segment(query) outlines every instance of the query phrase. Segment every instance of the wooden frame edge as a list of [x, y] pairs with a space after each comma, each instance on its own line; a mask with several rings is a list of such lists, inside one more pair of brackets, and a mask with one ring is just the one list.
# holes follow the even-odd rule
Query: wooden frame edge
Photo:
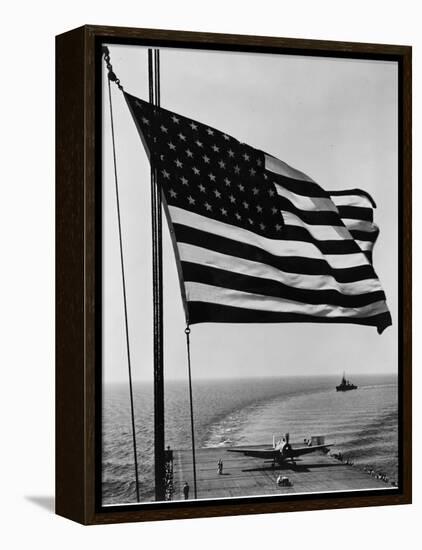
[[85, 521], [85, 470], [84, 466], [86, 449], [84, 434], [87, 419], [84, 408], [85, 397], [84, 344], [85, 335], [84, 320], [85, 299], [84, 286], [84, 243], [85, 239], [84, 222], [85, 139], [84, 112], [85, 106], [83, 90], [84, 74], [84, 33], [80, 28], [56, 38], [56, 513], [82, 523]]

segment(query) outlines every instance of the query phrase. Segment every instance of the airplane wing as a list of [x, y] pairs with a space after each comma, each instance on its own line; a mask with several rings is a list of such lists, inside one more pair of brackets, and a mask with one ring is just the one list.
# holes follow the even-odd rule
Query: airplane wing
[[235, 452], [242, 453], [246, 456], [254, 457], [258, 458], [267, 459], [273, 459], [276, 453], [279, 453], [273, 448], [262, 449], [252, 448], [241, 448], [237, 449], [226, 449], [230, 452]]
[[327, 445], [308, 446], [297, 448], [292, 448], [289, 452], [289, 456], [299, 456], [311, 453], [315, 451], [328, 448], [332, 446], [333, 446], [333, 444], [329, 444]]

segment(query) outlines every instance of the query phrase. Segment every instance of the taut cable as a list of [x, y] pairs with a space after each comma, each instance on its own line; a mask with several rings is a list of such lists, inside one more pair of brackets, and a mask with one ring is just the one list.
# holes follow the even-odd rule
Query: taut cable
[[197, 490], [196, 467], [195, 442], [194, 424], [193, 401], [192, 383], [191, 370], [190, 345], [190, 334], [191, 330], [188, 324], [185, 329], [187, 349], [188, 365], [189, 396], [190, 404], [191, 435], [192, 443], [192, 450], [193, 470], [194, 488], [194, 492], [195, 500], [197, 497]]
[[118, 227], [120, 254], [120, 258], [124, 309], [125, 329], [129, 384], [131, 419], [134, 461], [136, 492], [136, 498], [138, 503], [140, 499], [138, 468], [134, 405], [132, 375], [130, 347], [128, 319], [126, 286], [125, 275], [122, 237], [119, 193], [116, 154], [114, 126], [112, 98], [110, 81], [115, 82], [119, 89], [123, 91], [120, 81], [113, 71], [108, 48], [104, 45], [103, 52], [108, 72], [108, 89], [110, 113], [111, 132], [112, 140], [113, 158], [116, 202]]

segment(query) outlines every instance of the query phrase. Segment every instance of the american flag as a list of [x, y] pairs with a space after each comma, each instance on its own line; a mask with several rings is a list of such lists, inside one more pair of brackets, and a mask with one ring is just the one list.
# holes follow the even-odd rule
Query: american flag
[[342, 192], [327, 192], [307, 176], [278, 159], [237, 140], [217, 129], [156, 106], [125, 93], [126, 100], [164, 196], [164, 206], [173, 240], [188, 324], [204, 322], [296, 322], [353, 323], [377, 327], [379, 334], [392, 322], [386, 303], [386, 298], [372, 264], [372, 252], [379, 230], [373, 222], [374, 201], [367, 193], [358, 189]]

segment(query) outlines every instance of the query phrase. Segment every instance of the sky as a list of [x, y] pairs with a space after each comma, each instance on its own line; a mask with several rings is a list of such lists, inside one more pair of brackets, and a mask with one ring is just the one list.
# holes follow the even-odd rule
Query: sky
[[[398, 245], [397, 188], [398, 158], [398, 70], [395, 62], [325, 58], [302, 56], [218, 52], [162, 48], [160, 52], [161, 78], [161, 106], [219, 129], [248, 144], [275, 156], [309, 175], [327, 190], [360, 188], [370, 193], [378, 204], [373, 216], [381, 231], [374, 250], [374, 266], [384, 288], [394, 324], [380, 336], [372, 326], [299, 323], [259, 324], [200, 324], [191, 326], [192, 379], [262, 376], [313, 376], [321, 374], [348, 375], [370, 373], [396, 373], [398, 366], [397, 325]], [[114, 85], [112, 90], [127, 295], [132, 368], [134, 380], [151, 380], [153, 372], [151, 226], [150, 201], [150, 167], [134, 123], [122, 95]], [[104, 70], [103, 77], [103, 376], [105, 382], [128, 381], [123, 304], [107, 84]], [[187, 364], [184, 315], [176, 266], [166, 221], [163, 217], [164, 364], [164, 379], [187, 379]], [[112, 64], [126, 91], [148, 101], [147, 48], [121, 45], [109, 45]]]

